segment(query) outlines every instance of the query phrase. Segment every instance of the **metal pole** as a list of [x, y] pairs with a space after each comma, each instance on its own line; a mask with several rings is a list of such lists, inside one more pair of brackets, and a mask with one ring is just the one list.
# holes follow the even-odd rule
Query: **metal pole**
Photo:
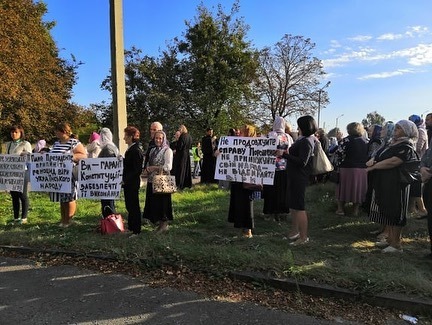
[[111, 56], [111, 70], [113, 110], [113, 141], [118, 146], [120, 153], [124, 153], [126, 149], [126, 145], [123, 140], [123, 131], [127, 124], [126, 99], [125, 80], [125, 76], [123, 28], [122, 0], [110, 0], [110, 34]]
[[322, 89], [319, 89], [318, 104], [318, 121], [317, 119], [318, 129], [320, 126], [320, 116], [321, 96]]
[[320, 118], [321, 102], [321, 92], [322, 92], [324, 88], [328, 87], [330, 85], [331, 81], [328, 81], [325, 85], [318, 90], [318, 117], [317, 121], [318, 129], [320, 126]]

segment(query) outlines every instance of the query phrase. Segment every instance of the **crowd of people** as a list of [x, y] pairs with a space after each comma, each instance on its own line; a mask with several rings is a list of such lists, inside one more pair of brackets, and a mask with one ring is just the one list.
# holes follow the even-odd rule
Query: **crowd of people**
[[[271, 132], [265, 136], [276, 138], [277, 148], [275, 152], [275, 170], [273, 185], [264, 185], [261, 189], [251, 188], [240, 182], [229, 182], [230, 199], [229, 204], [228, 221], [241, 230], [241, 236], [252, 239], [255, 225], [254, 220], [253, 202], [256, 197], [255, 193], [259, 191], [264, 201], [263, 212], [267, 219], [274, 218], [279, 220], [281, 216], [290, 214], [292, 223], [288, 235], [292, 245], [303, 245], [309, 243], [308, 222], [305, 201], [306, 187], [311, 184], [328, 181], [328, 174], [312, 176], [312, 162], [314, 158], [314, 148], [318, 141], [336, 169], [339, 177], [335, 188], [336, 207], [335, 214], [341, 216], [349, 214], [356, 216], [363, 210], [371, 221], [378, 225], [376, 247], [382, 247], [385, 253], [402, 252], [401, 237], [402, 228], [406, 225], [408, 215], [416, 213], [418, 218], [428, 218], [428, 232], [432, 238], [432, 175], [432, 114], [428, 114], [425, 121], [418, 115], [412, 115], [406, 120], [371, 125], [366, 130], [361, 123], [354, 122], [347, 124], [345, 137], [340, 129], [334, 129], [327, 133], [318, 127], [313, 117], [304, 115], [297, 120], [298, 131], [294, 133], [282, 117], [276, 117]], [[174, 175], [179, 190], [192, 187], [193, 167], [191, 163], [191, 152], [193, 141], [185, 125], [179, 125], [175, 141], [169, 143], [161, 123], [153, 122], [150, 126], [150, 139], [145, 152], [140, 143], [140, 132], [135, 126], [127, 126], [124, 130], [124, 140], [128, 147], [122, 158], [112, 139], [112, 132], [106, 127], [97, 132], [92, 132], [86, 147], [74, 136], [69, 124], [61, 123], [56, 128], [57, 141], [48, 149], [44, 140], [40, 140], [32, 151], [30, 143], [25, 140], [24, 130], [18, 125], [10, 128], [11, 141], [6, 144], [6, 154], [25, 155], [29, 153], [46, 151], [59, 154], [72, 154], [73, 163], [77, 164], [80, 159], [116, 157], [123, 160], [123, 173], [122, 184], [127, 215], [128, 229], [133, 237], [140, 234], [143, 219], [157, 226], [156, 232], [165, 233], [173, 217], [171, 194], [154, 194], [152, 186], [153, 179], [157, 174]], [[205, 135], [194, 148], [195, 164], [199, 166], [202, 184], [216, 183], [215, 173], [218, 145], [212, 129], [208, 128]], [[50, 193], [50, 200], [60, 203], [60, 227], [68, 227], [72, 223], [76, 210], [77, 193], [75, 184], [76, 180], [72, 177], [72, 193]], [[26, 223], [28, 214], [28, 196], [26, 186], [22, 192], [11, 191], [14, 223]], [[408, 161], [421, 161], [419, 171], [421, 179], [409, 184], [399, 182], [399, 169]], [[242, 127], [229, 129], [228, 136], [257, 137], [256, 129], [249, 124]], [[114, 200], [101, 200], [101, 212], [104, 217], [116, 211]], [[143, 211], [140, 206], [139, 193], [143, 172], [147, 177], [146, 197]], [[349, 202], [353, 211], [347, 208]]]

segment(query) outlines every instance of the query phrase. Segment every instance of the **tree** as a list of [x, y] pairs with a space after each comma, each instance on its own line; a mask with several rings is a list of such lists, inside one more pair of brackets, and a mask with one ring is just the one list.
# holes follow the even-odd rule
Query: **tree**
[[[186, 22], [187, 29], [183, 39], [175, 38], [161, 54], [159, 58], [143, 56], [141, 50], [134, 48], [125, 52], [126, 64], [126, 86], [128, 114], [128, 121], [138, 126], [141, 131], [146, 130], [151, 122], [157, 120], [163, 123], [168, 137], [178, 128], [179, 124], [185, 124], [195, 140], [201, 137], [205, 129], [210, 126], [219, 134], [225, 134], [229, 128], [250, 120], [250, 101], [253, 96], [251, 86], [256, 77], [256, 72], [258, 65], [257, 54], [246, 40], [247, 27], [242, 20], [233, 18], [239, 11], [238, 1], [233, 6], [230, 14], [225, 14], [220, 5], [215, 16], [202, 5], [198, 6], [198, 15], [193, 22]], [[98, 106], [99, 113], [106, 117], [111, 116], [104, 107]], [[110, 90], [111, 82], [108, 77], [102, 84], [103, 88]], [[144, 141], [148, 139], [148, 132], [142, 132]]]
[[175, 40], [178, 51], [182, 56], [180, 81], [184, 100], [182, 104], [183, 114], [198, 125], [203, 130], [211, 125], [216, 130], [222, 127], [221, 122], [235, 125], [241, 121], [232, 119], [243, 119], [249, 110], [249, 102], [252, 97], [251, 84], [255, 79], [258, 65], [257, 54], [246, 39], [248, 27], [242, 20], [233, 18], [239, 11], [238, 1], [233, 4], [230, 14], [225, 14], [219, 4], [216, 16], [213, 16], [210, 11], [201, 4], [198, 8], [198, 15], [193, 22], [187, 22], [187, 29], [183, 40]]
[[373, 111], [373, 112], [367, 114], [366, 119], [364, 119], [363, 118], [362, 123], [365, 128], [367, 128], [374, 124], [383, 125], [385, 121], [385, 118], [379, 114], [378, 115], [377, 111]]
[[327, 92], [320, 90], [319, 83], [324, 73], [322, 62], [311, 54], [315, 44], [308, 38], [286, 34], [283, 38], [272, 47], [265, 47], [260, 53], [259, 59], [260, 63], [259, 76], [255, 89], [259, 96], [258, 107], [260, 113], [256, 115], [262, 116], [265, 119], [271, 118], [272, 122], [276, 116], [285, 117], [295, 115], [313, 114], [320, 106], [322, 107], [329, 103]]
[[[69, 63], [59, 57], [58, 50], [50, 34], [50, 29], [54, 26], [54, 22], [43, 22], [42, 18], [47, 10], [45, 3], [28, 0], [19, 0], [9, 1], [1, 0], [0, 5], [0, 130], [3, 136], [8, 135], [8, 129], [11, 124], [19, 124], [23, 126], [29, 139], [33, 141], [39, 138], [48, 138], [54, 134], [53, 126], [67, 115], [68, 105], [72, 92], [72, 88], [75, 83], [77, 62]], [[73, 122], [77, 116], [73, 116], [68, 122]]]

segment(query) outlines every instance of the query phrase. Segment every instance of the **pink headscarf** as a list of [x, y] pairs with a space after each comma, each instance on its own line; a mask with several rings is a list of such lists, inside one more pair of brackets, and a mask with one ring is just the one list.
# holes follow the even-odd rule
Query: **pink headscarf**
[[90, 134], [89, 143], [90, 143], [96, 140], [99, 140], [100, 139], [100, 135], [98, 133], [94, 132], [92, 132], [91, 136]]

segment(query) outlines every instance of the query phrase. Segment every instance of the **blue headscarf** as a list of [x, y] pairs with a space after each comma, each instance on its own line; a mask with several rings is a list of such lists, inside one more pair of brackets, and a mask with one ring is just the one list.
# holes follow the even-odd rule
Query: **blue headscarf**
[[386, 122], [383, 128], [385, 131], [385, 133], [382, 139], [383, 140], [383, 144], [388, 144], [392, 138], [393, 136], [395, 125], [392, 121], [388, 121], [390, 122]]
[[423, 121], [421, 117], [417, 115], [412, 115], [409, 117], [409, 121], [413, 122], [416, 126], [420, 126], [421, 125]]

